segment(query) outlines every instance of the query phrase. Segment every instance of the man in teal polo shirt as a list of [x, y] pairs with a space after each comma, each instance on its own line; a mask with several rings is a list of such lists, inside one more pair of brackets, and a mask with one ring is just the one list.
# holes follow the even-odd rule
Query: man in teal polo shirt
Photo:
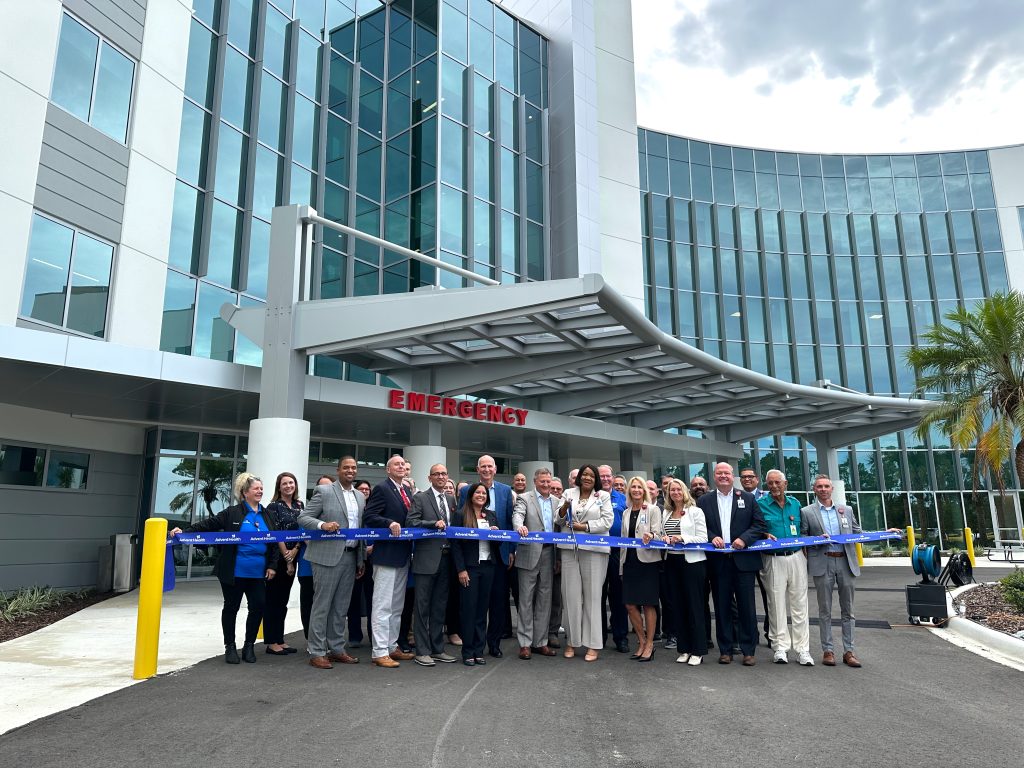
[[[773, 663], [788, 664], [788, 653], [791, 648], [797, 652], [799, 664], [812, 667], [814, 663], [809, 651], [809, 631], [807, 601], [807, 564], [802, 548], [786, 548], [763, 553], [761, 575], [767, 594], [771, 645], [774, 651]], [[766, 473], [767, 493], [758, 500], [766, 525], [769, 540], [797, 537], [801, 529], [801, 506], [797, 499], [786, 495], [788, 481], [781, 471], [773, 469]]]

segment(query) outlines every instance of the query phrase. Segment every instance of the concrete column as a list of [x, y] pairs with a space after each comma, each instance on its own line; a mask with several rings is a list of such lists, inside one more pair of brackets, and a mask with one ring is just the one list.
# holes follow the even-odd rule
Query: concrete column
[[[840, 475], [837, 449], [822, 440], [817, 440], [810, 436], [807, 440], [815, 449], [818, 463], [819, 473], [827, 475], [833, 484], [833, 502], [837, 504], [846, 504], [845, 489], [845, 482], [840, 479]], [[813, 491], [814, 478], [811, 477], [811, 490]]]
[[249, 429], [249, 447], [247, 470], [261, 478], [264, 484], [264, 503], [269, 503], [277, 475], [285, 470], [292, 473], [299, 479], [300, 491], [304, 494], [308, 474], [309, 458], [310, 423], [301, 419], [285, 418], [259, 418], [251, 421]]
[[[430, 467], [434, 464], [445, 464], [450, 473], [458, 469], [447, 465], [447, 451], [443, 445], [412, 445], [404, 448], [403, 456], [407, 462], [412, 464], [413, 468], [412, 478], [419, 490], [423, 490], [430, 487], [429, 476]], [[453, 476], [453, 481], [458, 481]]]

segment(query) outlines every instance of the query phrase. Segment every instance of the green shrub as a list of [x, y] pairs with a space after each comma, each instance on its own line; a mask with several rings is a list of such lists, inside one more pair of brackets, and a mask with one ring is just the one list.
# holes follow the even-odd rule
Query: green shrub
[[879, 552], [881, 557], [893, 557], [895, 554], [895, 549], [891, 545], [887, 544], [880, 548]]
[[36, 586], [22, 589], [17, 591], [0, 595], [0, 620], [9, 622], [33, 616], [85, 595], [92, 590], [83, 590], [75, 592], [61, 591], [49, 586]]
[[999, 589], [1004, 599], [1019, 611], [1024, 612], [1024, 571], [1016, 567], [1013, 572], [999, 581]]

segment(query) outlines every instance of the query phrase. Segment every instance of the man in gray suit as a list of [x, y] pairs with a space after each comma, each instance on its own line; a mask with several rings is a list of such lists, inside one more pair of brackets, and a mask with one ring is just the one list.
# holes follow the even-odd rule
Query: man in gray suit
[[[313, 569], [314, 593], [309, 626], [308, 649], [311, 666], [322, 669], [331, 669], [333, 661], [345, 664], [356, 664], [359, 660], [346, 652], [344, 638], [348, 609], [355, 579], [361, 576], [364, 567], [365, 549], [362, 543], [350, 540], [336, 539], [309, 541], [304, 556]], [[353, 485], [358, 469], [355, 459], [346, 455], [338, 462], [338, 480], [328, 485], [319, 485], [297, 522], [305, 529], [316, 529], [332, 533], [344, 528], [360, 528], [365, 498]]]
[[[823, 654], [822, 663], [827, 666], [835, 666], [836, 662], [833, 647], [831, 620], [833, 585], [838, 588], [842, 620], [843, 662], [853, 668], [862, 667], [854, 652], [853, 632], [855, 627], [854, 604], [855, 581], [860, 572], [855, 544], [830, 543], [806, 548], [808, 573], [813, 579], [817, 595], [820, 639]], [[833, 486], [828, 476], [818, 475], [812, 485], [817, 501], [801, 509], [801, 534], [812, 536], [831, 536], [861, 532], [861, 527], [851, 507], [834, 503], [832, 498]]]
[[[517, 634], [520, 647], [519, 659], [529, 660], [534, 652], [546, 656], [557, 655], [548, 645], [548, 637], [555, 563], [554, 545], [524, 544], [518, 547], [516, 561], [518, 575], [519, 593]], [[531, 531], [553, 531], [554, 516], [560, 502], [551, 494], [551, 471], [545, 468], [538, 468], [534, 473], [535, 490], [520, 493], [515, 501], [511, 527], [524, 537]]]
[[[452, 564], [449, 540], [444, 538], [427, 538], [417, 540], [412, 565], [415, 582], [414, 632], [417, 652], [413, 662], [423, 666], [435, 666], [435, 662], [452, 663], [457, 659], [445, 652], [443, 632]], [[450, 525], [460, 525], [454, 518], [456, 506], [455, 497], [443, 491], [449, 476], [444, 464], [436, 464], [430, 467], [429, 478], [431, 488], [414, 495], [405, 527], [443, 530]]]

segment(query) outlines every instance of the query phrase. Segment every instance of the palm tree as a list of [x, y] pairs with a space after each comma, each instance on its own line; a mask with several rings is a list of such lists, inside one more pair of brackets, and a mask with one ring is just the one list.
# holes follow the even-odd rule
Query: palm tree
[[906, 361], [915, 369], [918, 395], [938, 393], [941, 397], [938, 405], [923, 416], [916, 432], [922, 439], [933, 425], [949, 436], [953, 446], [963, 451], [975, 448], [974, 487], [976, 491], [979, 472], [989, 471], [1002, 493], [1005, 489], [1002, 468], [1012, 455], [1019, 478], [1024, 478], [1024, 439], [1019, 439], [1024, 426], [1024, 296], [1014, 290], [1007, 294], [997, 294], [978, 303], [973, 310], [960, 308], [945, 315], [948, 324], [934, 325], [921, 335], [922, 345], [909, 349]]

